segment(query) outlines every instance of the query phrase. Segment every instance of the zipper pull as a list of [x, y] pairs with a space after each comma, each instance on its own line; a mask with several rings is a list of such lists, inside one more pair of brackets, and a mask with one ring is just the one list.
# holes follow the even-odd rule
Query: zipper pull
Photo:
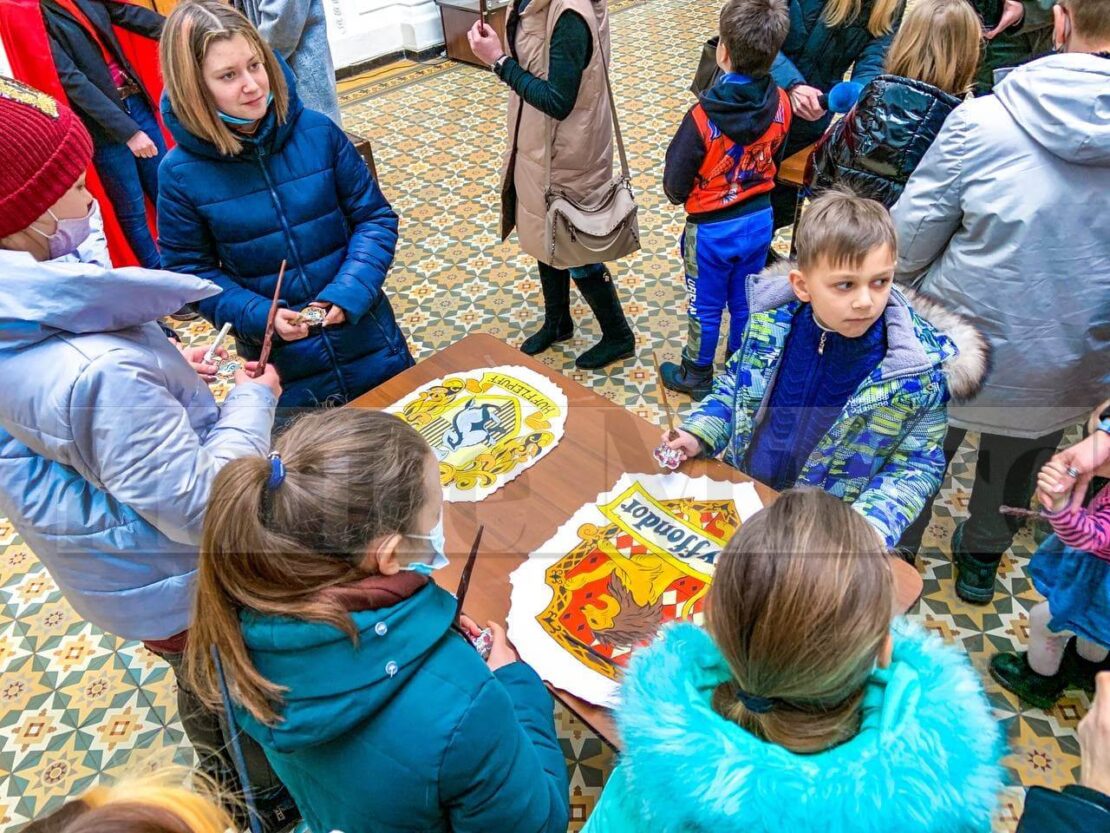
[[818, 347], [818, 354], [822, 356], [825, 347], [827, 336], [827, 331], [822, 331]]

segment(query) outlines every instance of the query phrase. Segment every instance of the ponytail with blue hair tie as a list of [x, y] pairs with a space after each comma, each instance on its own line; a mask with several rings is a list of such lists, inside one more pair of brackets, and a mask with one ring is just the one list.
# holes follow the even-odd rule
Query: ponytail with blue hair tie
[[284, 481], [286, 474], [286, 469], [278, 451], [273, 451], [268, 456], [271, 468], [270, 474], [266, 484], [267, 491], [271, 492], [277, 490]]

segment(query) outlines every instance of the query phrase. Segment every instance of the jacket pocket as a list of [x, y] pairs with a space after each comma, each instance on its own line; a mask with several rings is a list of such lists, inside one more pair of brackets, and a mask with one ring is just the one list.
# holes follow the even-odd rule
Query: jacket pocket
[[395, 355], [401, 352], [404, 342], [403, 337], [392, 313], [384, 292], [380, 292], [367, 314], [380, 334], [382, 341], [389, 349], [391, 354]]

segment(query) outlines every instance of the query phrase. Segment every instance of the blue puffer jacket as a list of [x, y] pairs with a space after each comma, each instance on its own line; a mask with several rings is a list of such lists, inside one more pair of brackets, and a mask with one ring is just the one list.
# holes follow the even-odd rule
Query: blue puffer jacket
[[283, 63], [290, 94], [287, 122], [278, 124], [272, 110], [238, 156], [222, 156], [215, 146], [187, 132], [163, 97], [162, 117], [178, 143], [161, 165], [159, 180], [159, 241], [165, 268], [210, 279], [225, 291], [197, 305], [201, 313], [217, 327], [231, 321], [241, 356], [257, 359], [264, 334], [267, 315], [282, 260], [288, 261], [281, 298], [290, 308], [300, 309], [314, 301], [334, 303], [346, 311], [347, 323], [287, 344], [275, 337], [273, 359], [283, 381], [282, 408], [347, 402], [414, 363], [383, 288], [397, 242], [397, 218], [350, 141], [328, 117], [303, 107], [295, 89], [295, 79]]
[[790, 28], [781, 50], [772, 67], [772, 77], [784, 90], [799, 82], [828, 92], [852, 66], [851, 80], [865, 86], [882, 72], [886, 54], [903, 15], [905, 3], [900, 2], [894, 14], [891, 32], [875, 36], [868, 29], [869, 16], [877, 0], [863, 0], [860, 13], [850, 22], [832, 28], [826, 23], [825, 12], [830, 0], [789, 0]]
[[207, 387], [153, 320], [218, 292], [213, 284], [190, 276], [139, 269], [105, 269], [92, 264], [40, 263], [27, 254], [0, 251], [0, 378], [0, 516], [9, 517], [26, 544], [37, 554], [76, 611], [99, 627], [126, 638], [156, 640], [173, 636], [188, 627], [204, 510], [215, 475], [230, 459], [267, 452], [276, 401], [269, 388], [255, 383], [238, 384], [220, 408]]
[[452, 629], [457, 607], [453, 596], [431, 583], [394, 606], [350, 613], [359, 637], [357, 644], [332, 625], [245, 612], [241, 617], [244, 639], [254, 665], [265, 678], [286, 688], [279, 724], [264, 726], [239, 707], [234, 708], [244, 730], [260, 743], [279, 778], [289, 789], [311, 830], [340, 830], [346, 833], [566, 833], [568, 818], [567, 772], [553, 723], [551, 698], [533, 669], [519, 661], [490, 672], [473, 647]]
[[889, 668], [875, 671], [865, 693], [860, 733], [847, 742], [819, 754], [799, 755], [760, 739], [718, 714], [711, 705], [715, 688], [732, 678], [726, 662], [708, 633], [689, 623], [667, 627], [661, 640], [635, 656], [625, 679], [616, 723], [626, 747], [583, 833], [690, 833], [694, 831], [738, 831], [756, 833], [988, 833], [1002, 780], [1003, 731], [993, 716], [980, 680], [964, 654], [905, 621], [895, 624], [893, 661]]

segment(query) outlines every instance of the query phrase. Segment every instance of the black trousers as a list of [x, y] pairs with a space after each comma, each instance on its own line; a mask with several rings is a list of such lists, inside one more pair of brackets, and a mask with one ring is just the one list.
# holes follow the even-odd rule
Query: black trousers
[[[1004, 553], [1011, 545], [1022, 519], [1001, 515], [999, 510], [1002, 505], [1027, 507], [1034, 491], [1037, 473], [1055, 452], [1064, 432], [1060, 430], [1035, 439], [1017, 438], [983, 433], [981, 437], [967, 519], [964, 523], [962, 541], [964, 550], [984, 563], [998, 563]], [[899, 546], [915, 551], [920, 547], [923, 534], [931, 519], [934, 496], [928, 502], [919, 517], [903, 534]], [[945, 459], [950, 465], [966, 435], [965, 429], [949, 427], [944, 446]]]

